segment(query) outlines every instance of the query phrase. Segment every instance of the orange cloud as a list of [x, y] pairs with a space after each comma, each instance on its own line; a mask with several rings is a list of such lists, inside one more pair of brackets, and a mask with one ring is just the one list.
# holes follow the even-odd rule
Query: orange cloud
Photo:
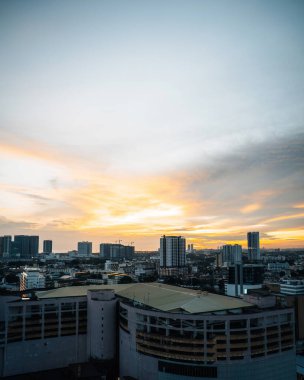
[[299, 213], [301, 214], [285, 215], [276, 217], [268, 219], [264, 221], [265, 225], [267, 223], [271, 223], [271, 222], [287, 220], [294, 219], [302, 218], [304, 217], [304, 213]]
[[252, 204], [250, 204], [246, 206], [245, 206], [240, 210], [242, 214], [243, 213], [246, 214], [251, 213], [260, 209], [261, 209], [262, 206], [260, 204], [256, 203]]
[[292, 207], [296, 208], [304, 208], [304, 203], [302, 204], [297, 204]]
[[[261, 191], [244, 198], [248, 204], [242, 207], [236, 202], [226, 208], [224, 201], [220, 200], [210, 192], [209, 197], [203, 194], [198, 186], [187, 187], [187, 182], [192, 173], [178, 172], [146, 177], [113, 172], [96, 162], [88, 162], [76, 156], [28, 141], [22, 146], [13, 144], [9, 141], [0, 143], [1, 153], [19, 159], [21, 164], [25, 165], [24, 158], [45, 163], [46, 167], [60, 167], [58, 182], [58, 186], [39, 186], [39, 179], [30, 186], [16, 186], [9, 183], [0, 184], [2, 204], [0, 209], [2, 214], [9, 216], [17, 222], [26, 220], [32, 223], [28, 228], [52, 232], [66, 236], [68, 245], [72, 236], [77, 240], [87, 238], [97, 243], [118, 236], [130, 241], [140, 241], [139, 249], [157, 249], [160, 235], [165, 234], [183, 235], [198, 248], [214, 248], [227, 242], [246, 245], [246, 231], [257, 230], [263, 233], [262, 246], [300, 246], [304, 240], [301, 227], [290, 230], [277, 226], [276, 222], [304, 217], [303, 213], [278, 216], [272, 215], [264, 221], [253, 215], [255, 211], [262, 209], [263, 202], [275, 193], [271, 190]], [[234, 205], [244, 215], [241, 217], [230, 213]], [[303, 208], [304, 204], [298, 203], [293, 208]], [[12, 234], [18, 231], [4, 231]]]

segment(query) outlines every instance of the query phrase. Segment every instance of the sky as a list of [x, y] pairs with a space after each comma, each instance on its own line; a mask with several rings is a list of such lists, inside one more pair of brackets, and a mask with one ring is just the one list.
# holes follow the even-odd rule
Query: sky
[[78, 240], [93, 241], [93, 251], [98, 251], [98, 243], [120, 241], [124, 244], [134, 244], [137, 250], [158, 250], [160, 235], [182, 235], [197, 248], [216, 248], [226, 243], [246, 245], [246, 232], [260, 231], [262, 248], [304, 247], [304, 2], [300, 0], [189, 0], [185, 1], [93, 0], [0, 0], [0, 235], [29, 234], [52, 240], [55, 252], [76, 249]]

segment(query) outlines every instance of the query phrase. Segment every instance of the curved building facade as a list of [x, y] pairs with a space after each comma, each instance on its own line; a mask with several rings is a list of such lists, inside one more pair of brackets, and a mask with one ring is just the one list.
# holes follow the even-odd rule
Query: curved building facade
[[142, 304], [128, 300], [120, 301], [120, 378], [130, 377], [140, 380], [171, 379], [190, 379], [194, 378], [231, 380], [235, 379], [258, 380], [284, 380], [295, 379], [294, 326], [293, 311], [289, 309], [281, 309], [263, 310], [253, 307], [230, 305], [224, 310], [205, 311], [197, 312], [200, 304], [221, 302], [215, 295], [205, 294], [191, 300], [188, 310], [192, 306], [194, 312], [184, 310], [180, 308], [184, 302], [181, 295], [181, 305], [174, 304], [172, 311], [164, 311], [148, 308], [146, 304]]
[[112, 379], [165, 380], [223, 379], [228, 380], [240, 379], [253, 380], [295, 380], [296, 376], [294, 333], [294, 312], [291, 308], [259, 307], [240, 299], [154, 283], [149, 284], [126, 284], [122, 285], [62, 288], [36, 293], [34, 299], [18, 299], [18, 297], [0, 297], [0, 376], [10, 376], [65, 367], [93, 361], [99, 363], [99, 369], [108, 364], [112, 375], [106, 379]]

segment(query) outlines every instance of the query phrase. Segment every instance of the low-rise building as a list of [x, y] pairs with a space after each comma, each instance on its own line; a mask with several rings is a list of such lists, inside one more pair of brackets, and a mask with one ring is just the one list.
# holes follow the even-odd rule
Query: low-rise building
[[20, 278], [20, 290], [22, 291], [28, 289], [41, 289], [45, 288], [45, 274], [41, 273], [39, 268], [24, 268], [24, 271], [21, 273]]

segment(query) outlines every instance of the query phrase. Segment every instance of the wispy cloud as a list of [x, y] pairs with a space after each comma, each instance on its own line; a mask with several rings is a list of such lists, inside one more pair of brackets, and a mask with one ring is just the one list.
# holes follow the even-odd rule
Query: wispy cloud
[[[149, 248], [156, 245], [160, 235], [164, 233], [182, 234], [198, 246], [217, 246], [227, 241], [245, 244], [246, 232], [250, 230], [261, 230], [264, 245], [283, 244], [301, 245], [303, 240], [301, 230], [304, 214], [294, 212], [296, 208], [301, 208], [303, 196], [300, 185], [304, 184], [301, 164], [303, 149], [303, 136], [299, 135], [288, 139], [278, 139], [272, 142], [271, 151], [266, 143], [256, 144], [245, 154], [246, 147], [209, 165], [187, 167], [187, 171], [181, 170], [148, 177], [104, 172], [93, 162], [90, 166], [86, 160], [82, 162], [77, 160], [71, 165], [61, 162], [64, 169], [55, 180], [53, 176], [43, 187], [2, 184], [2, 193], [13, 196], [2, 208], [2, 215], [11, 214], [17, 222], [4, 223], [2, 229], [9, 233], [10, 226], [17, 230], [39, 228], [52, 234], [60, 232], [69, 236], [85, 236], [97, 242], [103, 239], [113, 239], [115, 235], [133, 240], [146, 241]], [[16, 202], [19, 198], [24, 206], [29, 202], [28, 207], [20, 207], [16, 208]], [[25, 225], [21, 222], [25, 218], [31, 221]], [[43, 163], [45, 159], [37, 153]], [[288, 229], [292, 221], [292, 230]], [[68, 157], [73, 163], [73, 156]], [[291, 145], [295, 149], [288, 149]]]

